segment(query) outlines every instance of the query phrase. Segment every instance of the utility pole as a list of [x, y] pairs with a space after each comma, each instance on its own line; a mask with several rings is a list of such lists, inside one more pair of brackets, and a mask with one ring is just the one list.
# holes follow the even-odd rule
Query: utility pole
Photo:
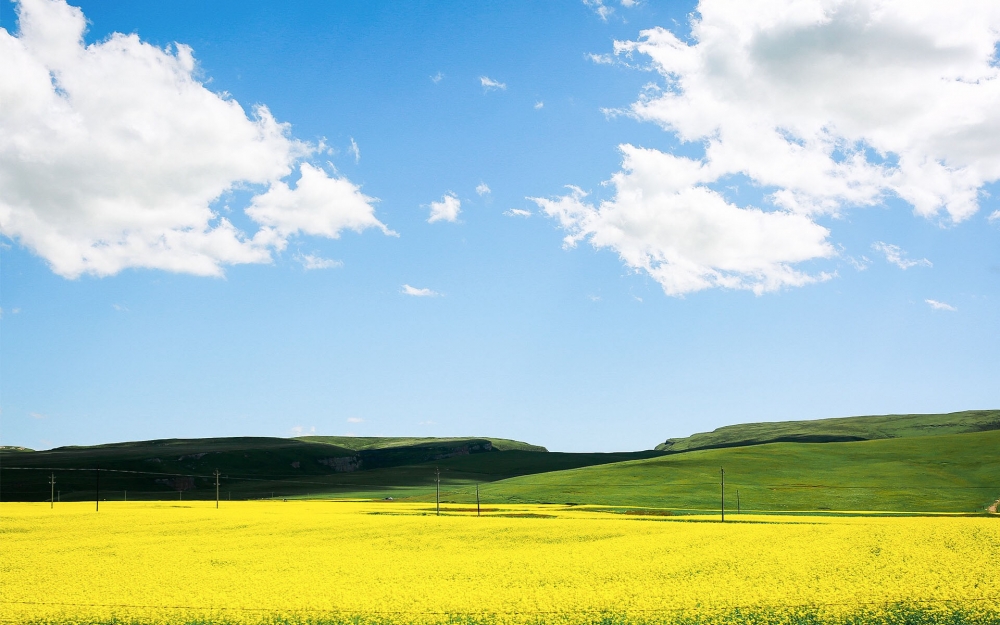
[[724, 468], [720, 468], [721, 478], [721, 520], [724, 524], [725, 518], [725, 491], [724, 472]]
[[54, 472], [50, 476], [50, 488], [51, 492], [50, 499], [50, 508], [51, 510], [54, 506], [55, 494], [54, 483], [55, 485]]
[[214, 474], [215, 478], [216, 496], [216, 508], [219, 509], [219, 479], [220, 473], [218, 469], [215, 469]]
[[99, 510], [99, 482], [100, 470], [98, 466], [96, 469], [96, 477], [95, 500], [95, 512]]
[[124, 493], [124, 501], [127, 502], [127, 490], [125, 490]]
[[481, 516], [480, 501], [479, 484], [477, 483], [476, 487], [477, 509], [477, 517]]
[[737, 491], [737, 512], [739, 515], [741, 511], [740, 506], [740, 496], [738, 488]]
[[440, 472], [439, 468], [436, 468], [436, 512], [437, 516], [440, 516]]

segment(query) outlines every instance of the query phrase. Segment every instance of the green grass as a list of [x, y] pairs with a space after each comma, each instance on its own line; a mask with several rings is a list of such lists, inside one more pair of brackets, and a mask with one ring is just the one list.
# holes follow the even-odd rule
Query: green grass
[[802, 421], [771, 422], [740, 424], [719, 428], [711, 432], [695, 434], [686, 438], [673, 438], [655, 447], [659, 450], [674, 452], [713, 448], [732, 447], [778, 442], [808, 442], [819, 443], [931, 436], [993, 430], [1000, 429], [1000, 410], [974, 410], [944, 414], [924, 414], [865, 416]]
[[[1000, 496], [1000, 411], [970, 411], [945, 415], [906, 415], [733, 426], [675, 441], [668, 450], [610, 454], [553, 453], [528, 443], [491, 438], [428, 438], [344, 437], [173, 439], [83, 447], [67, 447], [38, 452], [0, 449], [0, 498], [4, 500], [47, 501], [49, 469], [54, 473], [62, 501], [94, 499], [97, 485], [95, 467], [101, 467], [101, 499], [133, 499], [213, 499], [215, 494], [213, 470], [222, 471], [221, 496], [236, 499], [262, 498], [333, 497], [433, 499], [436, 470], [440, 469], [444, 501], [473, 502], [477, 483], [484, 502], [596, 504], [626, 508], [652, 507], [679, 510], [718, 510], [720, 497], [719, 467], [727, 469], [727, 509], [735, 513], [738, 498], [742, 510], [807, 511], [980, 512]], [[851, 438], [871, 439], [857, 442], [826, 442]]]
[[[726, 511], [736, 513], [738, 492], [743, 511], [812, 511], [981, 512], [1000, 495], [1000, 431], [825, 444], [773, 443], [743, 447], [701, 450], [647, 459], [520, 477], [485, 485], [480, 491], [485, 502], [598, 504], [625, 507], [651, 507], [684, 510], [718, 510], [720, 506], [720, 466], [726, 471]], [[445, 492], [446, 500], [468, 502], [475, 493], [464, 488]]]

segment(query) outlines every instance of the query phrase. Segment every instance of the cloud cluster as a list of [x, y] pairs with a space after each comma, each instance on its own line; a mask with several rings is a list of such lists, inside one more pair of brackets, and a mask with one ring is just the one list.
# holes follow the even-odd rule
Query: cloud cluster
[[461, 200], [452, 192], [447, 192], [440, 202], [430, 202], [430, 215], [428, 219], [428, 223], [432, 223], [440, 221], [456, 222], [461, 208]]
[[[81, 10], [59, 0], [22, 0], [18, 3], [19, 29], [16, 35], [0, 28], [0, 55], [5, 61], [0, 77], [0, 230], [46, 260], [54, 272], [71, 279], [84, 273], [109, 276], [131, 266], [219, 276], [226, 264], [271, 262], [273, 252], [285, 249], [289, 237], [302, 234], [336, 238], [343, 229], [375, 228], [391, 233], [374, 215], [374, 201], [349, 181], [304, 162], [321, 147], [291, 138], [288, 125], [277, 122], [264, 105], [247, 112], [231, 97], [208, 90], [198, 78], [192, 49], [180, 44], [162, 49], [141, 41], [137, 35], [114, 34], [100, 43], [84, 45], [85, 18]], [[245, 234], [215, 209], [226, 192], [241, 189], [256, 190], [246, 214], [261, 227], [254, 235]]]
[[[683, 141], [702, 146], [702, 156], [687, 158], [623, 146], [624, 170], [612, 178], [617, 195], [598, 207], [587, 205], [578, 193], [539, 203], [569, 231], [569, 243], [583, 239], [615, 249], [631, 267], [651, 272], [668, 293], [678, 294], [712, 286], [765, 290], [802, 284], [818, 278], [793, 269], [794, 263], [833, 255], [824, 231], [814, 220], [853, 207], [874, 205], [893, 195], [909, 203], [918, 215], [953, 223], [967, 219], [977, 211], [981, 186], [1000, 178], [1000, 64], [996, 54], [1000, 35], [1000, 4], [968, 0], [951, 3], [919, 3], [903, 0], [702, 0], [691, 22], [691, 37], [682, 39], [663, 27], [642, 31], [637, 41], [615, 42], [616, 55], [647, 58], [663, 83], [649, 86], [626, 113], [657, 124]], [[765, 193], [766, 210], [726, 202], [716, 189], [733, 176], [744, 176]]]
[[874, 251], [882, 252], [888, 262], [904, 270], [917, 266], [932, 267], [933, 265], [929, 260], [925, 258], [917, 260], [912, 260], [906, 257], [906, 252], [896, 245], [886, 243], [881, 241], [877, 241], [871, 246]]
[[715, 286], [748, 289], [760, 293], [787, 285], [802, 285], [825, 277], [808, 275], [792, 268], [793, 263], [835, 254], [827, 240], [828, 230], [799, 214], [739, 208], [701, 183], [708, 175], [701, 163], [652, 150], [625, 145], [623, 170], [612, 177], [616, 197], [597, 206], [586, 203], [586, 194], [576, 188], [559, 199], [532, 198], [547, 215], [556, 219], [568, 233], [563, 242], [569, 247], [586, 238], [597, 248], [613, 248], [629, 267], [646, 272], [660, 283], [667, 294], [678, 295]]

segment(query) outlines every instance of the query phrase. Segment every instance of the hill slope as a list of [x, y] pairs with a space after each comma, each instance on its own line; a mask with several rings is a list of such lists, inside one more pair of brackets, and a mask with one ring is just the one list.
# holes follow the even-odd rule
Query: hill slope
[[[516, 478], [487, 485], [481, 489], [485, 500], [499, 502], [591, 503], [618, 506], [643, 506], [692, 510], [718, 510], [720, 505], [720, 467], [726, 468], [726, 509], [736, 512], [738, 491], [742, 510], [803, 511], [835, 510], [981, 512], [1000, 496], [1000, 464], [997, 460], [1000, 430], [971, 433], [824, 444], [774, 443], [671, 454], [655, 458]], [[470, 490], [449, 491], [445, 496], [449, 500], [470, 501]]]
[[[435, 446], [451, 443], [462, 444], [471, 439], [463, 438], [408, 437], [363, 437], [341, 436], [303, 436], [293, 439], [308, 442], [324, 443], [356, 451], [402, 447]], [[488, 440], [496, 451], [509, 451], [513, 450], [543, 452], [549, 451], [544, 447], [507, 439], [489, 437], [475, 440]]]
[[700, 433], [684, 438], [669, 439], [654, 448], [662, 451], [675, 452], [714, 448], [733, 447], [779, 442], [825, 443], [941, 435], [994, 430], [1000, 429], [1000, 410], [974, 410], [944, 414], [926, 414], [863, 416], [800, 421], [749, 423], [727, 426], [705, 433]]
[[516, 441], [483, 438], [417, 439], [386, 438], [353, 440], [347, 437], [311, 437], [307, 440], [258, 437], [198, 439], [171, 439], [79, 447], [64, 447], [46, 451], [0, 451], [0, 499], [46, 501], [50, 493], [48, 478], [54, 472], [60, 501], [94, 499], [99, 488], [103, 499], [215, 498], [215, 469], [221, 472], [221, 497], [246, 498], [315, 496], [396, 497], [434, 491], [435, 469], [440, 469], [444, 486], [490, 481], [528, 474], [661, 455], [657, 452], [609, 454], [568, 454], [544, 452], [544, 448]]

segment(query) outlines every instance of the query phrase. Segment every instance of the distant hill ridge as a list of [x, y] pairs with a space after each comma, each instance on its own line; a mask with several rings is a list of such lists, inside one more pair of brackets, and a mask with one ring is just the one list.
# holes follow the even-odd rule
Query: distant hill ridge
[[308, 442], [328, 444], [355, 451], [404, 447], [438, 446], [452, 444], [462, 445], [474, 441], [488, 441], [493, 449], [499, 451], [510, 451], [514, 450], [525, 451], [548, 452], [545, 447], [508, 439], [490, 437], [478, 438], [446, 437], [369, 437], [347, 436], [300, 436], [293, 439]]
[[764, 444], [779, 442], [820, 443], [857, 441], [941, 435], [1000, 430], [1000, 410], [970, 410], [943, 414], [917, 414], [862, 416], [796, 421], [751, 423], [727, 426], [708, 432], [695, 434], [685, 438], [672, 438], [656, 446], [656, 451], [677, 452]]

